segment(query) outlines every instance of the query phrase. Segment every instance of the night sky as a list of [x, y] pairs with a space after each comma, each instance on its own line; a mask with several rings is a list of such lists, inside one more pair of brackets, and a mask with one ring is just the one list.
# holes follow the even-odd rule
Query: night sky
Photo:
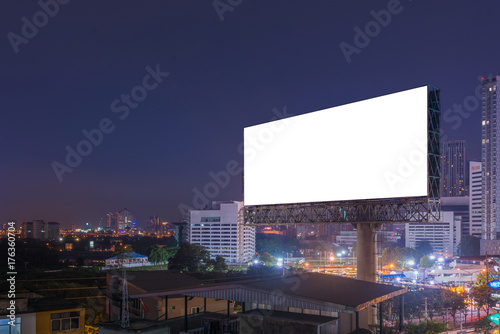
[[[296, 115], [429, 84], [442, 89], [443, 133], [450, 139], [467, 139], [469, 159], [480, 159], [480, 107], [474, 92], [479, 83], [478, 77], [500, 73], [498, 31], [500, 3], [496, 1], [400, 1], [307, 1], [221, 0], [217, 2], [207, 1], [75, 1], [62, 0], [56, 9], [55, 0], [44, 0], [51, 15], [41, 14], [42, 6], [35, 1], [17, 1], [0, 2], [1, 59], [0, 186], [0, 223], [41, 219], [79, 226], [86, 222], [96, 223], [108, 212], [127, 208], [136, 215], [140, 225], [151, 215], [158, 215], [165, 221], [180, 221], [180, 204], [192, 205], [196, 189], [202, 191], [213, 180], [209, 173], [241, 168], [243, 160], [238, 148], [242, 140], [244, 127], [269, 121], [278, 115]], [[211, 187], [210, 200], [242, 200], [242, 180], [240, 172], [215, 189]], [[80, 145], [80, 150], [88, 155], [70, 161], [73, 167], [66, 163], [67, 147], [75, 151], [80, 141], [85, 140], [84, 130], [94, 134], [92, 146]], [[371, 13], [389, 9], [391, 14], [379, 17], [383, 24], [369, 24], [376, 19]], [[371, 38], [355, 40], [357, 26], [364, 32], [367, 24]], [[346, 58], [340, 46], [349, 44], [350, 55]], [[452, 107], [469, 103], [460, 113]], [[95, 129], [100, 127], [106, 131], [101, 137]], [[53, 167], [61, 168], [59, 179]]]

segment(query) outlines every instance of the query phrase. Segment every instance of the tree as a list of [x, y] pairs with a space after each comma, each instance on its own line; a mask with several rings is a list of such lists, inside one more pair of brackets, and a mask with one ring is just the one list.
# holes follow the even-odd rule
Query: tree
[[422, 256], [429, 255], [433, 253], [433, 249], [431, 244], [429, 240], [422, 240], [416, 242], [415, 250]]
[[149, 260], [155, 264], [163, 264], [168, 261], [168, 260], [170, 256], [169, 252], [163, 247], [159, 247], [159, 245], [154, 245], [151, 247], [151, 251], [149, 256]]
[[264, 264], [265, 266], [272, 267], [274, 266], [274, 257], [270, 254], [266, 252], [260, 255], [260, 262]]
[[392, 264], [396, 266], [398, 261], [399, 261], [399, 257], [396, 251], [396, 247], [388, 247], [383, 250], [381, 254], [381, 258], [380, 258], [382, 266], [384, 266]]
[[431, 259], [429, 255], [424, 255], [426, 256], [421, 257], [420, 262], [420, 267], [425, 268], [431, 268], [434, 264], [434, 260]]
[[480, 239], [477, 237], [469, 235], [465, 235], [462, 239], [459, 245], [458, 246], [458, 252], [460, 256], [476, 256], [480, 255]]
[[151, 237], [145, 236], [142, 237], [137, 239], [132, 245], [133, 249], [139, 254], [147, 256], [150, 254], [152, 246], [156, 243], [156, 240]]
[[486, 317], [484, 317], [476, 322], [475, 327], [475, 329], [477, 333], [481, 333], [488, 334], [490, 330], [491, 329], [495, 327], [491, 325], [491, 321]]
[[205, 248], [205, 247], [185, 242], [179, 248], [175, 255], [169, 259], [169, 269], [177, 270], [196, 271], [203, 271], [207, 269], [207, 267], [211, 265], [210, 256], [209, 252]]
[[409, 261], [414, 261], [415, 257], [415, 250], [405, 247], [401, 248], [396, 246], [386, 247], [382, 252], [381, 257], [381, 263], [383, 266], [393, 264], [395, 268], [398, 268], [407, 266]]
[[444, 306], [447, 308], [451, 308], [451, 314], [453, 318], [454, 324], [456, 321], [456, 313], [457, 311], [461, 311], [466, 308], [465, 297], [465, 296], [458, 293], [454, 291], [448, 290], [442, 290], [444, 291], [443, 296], [444, 302]]
[[407, 330], [408, 334], [419, 334], [423, 333], [428, 334], [439, 333], [443, 332], [447, 330], [447, 328], [446, 324], [442, 323], [435, 322], [431, 320], [429, 321], [421, 322], [417, 324], [413, 323], [408, 323], [407, 326]]
[[223, 256], [219, 255], [217, 255], [213, 261], [212, 259], [213, 270], [216, 271], [227, 271], [228, 269], [228, 267]]
[[470, 292], [471, 296], [477, 304], [478, 306], [477, 310], [478, 314], [478, 320], [480, 317], [480, 308], [484, 308], [484, 309], [488, 315], [489, 314], [489, 310], [492, 303], [492, 301], [490, 297], [491, 291], [492, 293], [492, 288], [485, 284], [476, 284], [471, 287]]
[[113, 254], [117, 255], [123, 253], [129, 253], [134, 252], [133, 248], [131, 244], [127, 244], [123, 243], [121, 244], [116, 246], [114, 251]]

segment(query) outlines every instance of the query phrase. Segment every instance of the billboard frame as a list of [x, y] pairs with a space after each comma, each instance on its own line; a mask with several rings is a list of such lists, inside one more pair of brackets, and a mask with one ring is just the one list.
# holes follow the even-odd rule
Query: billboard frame
[[270, 205], [262, 205], [244, 206], [240, 213], [246, 225], [289, 225], [335, 223], [380, 223], [403, 222], [438, 222], [440, 218], [440, 175], [441, 171], [440, 160], [440, 89], [427, 85], [427, 143], [428, 147], [427, 158], [427, 196], [419, 197], [342, 201]]

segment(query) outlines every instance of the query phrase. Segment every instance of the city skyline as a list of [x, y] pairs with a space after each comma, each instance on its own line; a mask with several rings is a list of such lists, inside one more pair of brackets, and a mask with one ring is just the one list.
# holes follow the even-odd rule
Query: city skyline
[[[404, 1], [372, 4], [334, 4], [323, 2], [307, 6], [297, 1], [284, 5], [262, 2], [244, 2], [223, 13], [208, 2], [166, 4], [159, 2], [145, 4], [123, 1], [90, 6], [74, 2], [47, 9], [37, 4], [3, 3], [0, 26], [5, 36], [0, 46], [4, 61], [0, 67], [6, 84], [1, 93], [4, 119], [0, 124], [3, 157], [1, 166], [0, 220], [32, 221], [38, 219], [60, 222], [62, 226], [96, 224], [110, 212], [128, 208], [142, 224], [149, 216], [156, 215], [167, 221], [181, 221], [183, 211], [217, 200], [242, 200], [241, 169], [243, 161], [240, 148], [244, 127], [429, 84], [442, 89], [443, 140], [466, 140], [468, 160], [481, 161], [481, 101], [475, 92], [484, 76], [500, 74], [495, 45], [486, 31], [495, 29], [495, 11], [500, 5], [483, 6], [466, 2], [460, 4]], [[47, 21], [33, 25], [40, 11], [48, 12]]]

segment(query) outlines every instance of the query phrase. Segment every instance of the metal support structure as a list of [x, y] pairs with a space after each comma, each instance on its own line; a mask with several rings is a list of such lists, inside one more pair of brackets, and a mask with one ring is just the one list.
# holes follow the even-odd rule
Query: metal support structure
[[227, 300], [227, 317], [229, 320], [230, 316], [230, 307], [231, 301], [229, 300]]
[[292, 225], [311, 224], [334, 223], [370, 223], [375, 222], [382, 223], [403, 222], [420, 222], [439, 221], [439, 211], [430, 211], [439, 207], [439, 201], [436, 203], [425, 196], [425, 198], [407, 198], [341, 202], [310, 203], [283, 205], [246, 206], [240, 211], [246, 224], [251, 225]]
[[269, 205], [246, 206], [239, 212], [246, 225], [289, 225], [335, 223], [381, 223], [404, 222], [440, 222], [440, 108], [440, 90], [428, 85], [427, 104], [428, 125], [427, 134], [427, 166], [428, 173], [427, 196], [420, 197], [346, 201]]
[[122, 306], [121, 327], [124, 328], [128, 328], [130, 324], [129, 315], [129, 309], [128, 290], [128, 286], [125, 269], [123, 272], [122, 287]]
[[207, 307], [206, 298], [204, 298], [204, 312], [207, 312]]

